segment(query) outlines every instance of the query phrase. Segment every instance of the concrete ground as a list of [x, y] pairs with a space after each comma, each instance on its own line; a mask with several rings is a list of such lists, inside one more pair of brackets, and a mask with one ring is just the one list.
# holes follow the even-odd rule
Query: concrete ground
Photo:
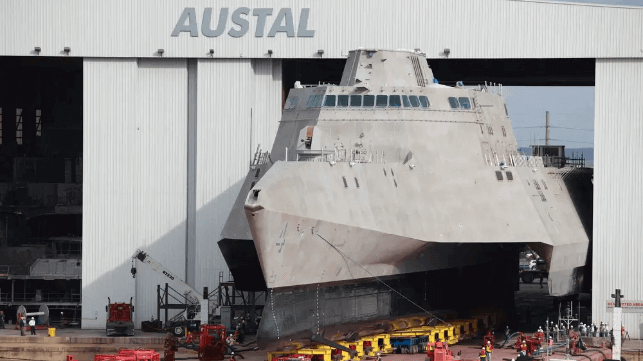
[[[110, 354], [117, 353], [119, 349], [132, 349], [141, 348], [154, 349], [162, 355], [165, 335], [161, 333], [144, 333], [137, 329], [133, 337], [105, 337], [105, 330], [56, 329], [56, 337], [49, 338], [46, 330], [37, 330], [37, 335], [30, 336], [28, 330], [23, 338], [18, 330], [14, 330], [12, 325], [7, 325], [7, 329], [0, 329], [0, 360], [65, 360], [67, 354], [73, 354], [75, 359], [82, 361], [92, 361], [95, 354]], [[516, 303], [519, 313], [518, 324], [512, 325], [512, 331], [534, 332], [538, 326], [542, 326], [548, 316], [552, 319], [559, 313], [553, 306], [553, 298], [547, 294], [546, 288], [541, 288], [537, 281], [531, 284], [520, 284], [520, 289], [516, 294]], [[478, 360], [481, 343], [480, 339], [464, 341], [450, 348], [462, 360]], [[629, 350], [628, 361], [642, 361], [643, 341], [639, 340], [625, 341], [622, 349]], [[603, 355], [612, 356], [608, 349], [589, 349], [585, 356], [573, 357], [574, 359], [587, 361], [587, 356], [592, 361], [603, 361]], [[496, 348], [491, 361], [509, 361], [517, 357], [516, 351], [509, 348], [500, 349]], [[407, 355], [400, 354], [396, 355], [383, 355], [383, 361], [425, 361], [425, 354]], [[267, 360], [266, 350], [241, 352], [246, 361], [262, 361]], [[194, 351], [181, 351], [176, 355], [178, 360], [198, 360]], [[565, 355], [556, 351], [550, 359], [565, 359]], [[499, 329], [496, 333], [498, 343], [504, 340], [503, 332]], [[581, 317], [584, 312], [581, 308]]]

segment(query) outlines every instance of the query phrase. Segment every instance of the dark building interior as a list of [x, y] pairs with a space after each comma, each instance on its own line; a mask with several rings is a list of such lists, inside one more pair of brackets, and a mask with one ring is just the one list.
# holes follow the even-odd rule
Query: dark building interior
[[[53, 309], [59, 308], [68, 323], [73, 322], [74, 312], [79, 310], [82, 240], [82, 219], [83, 85], [82, 58], [0, 57], [0, 310], [4, 310], [8, 319], [15, 319], [15, 309], [20, 305], [25, 305], [28, 311], [36, 310], [43, 302]], [[60, 312], [56, 312], [58, 322], [62, 320]]]

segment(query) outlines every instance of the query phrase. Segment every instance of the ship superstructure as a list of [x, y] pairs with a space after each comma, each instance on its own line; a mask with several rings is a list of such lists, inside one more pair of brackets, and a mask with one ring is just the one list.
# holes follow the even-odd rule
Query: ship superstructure
[[[271, 154], [253, 165], [225, 228], [219, 245], [240, 289], [267, 287], [272, 297], [272, 316], [264, 315], [261, 328], [266, 336], [277, 336], [347, 320], [344, 314], [332, 313], [362, 285], [381, 279], [501, 262], [499, 250], [519, 244], [537, 245], [549, 267], [548, 289], [552, 295], [566, 295], [579, 291], [590, 242], [563, 179], [565, 170], [543, 166], [542, 158], [520, 154], [503, 97], [484, 85], [477, 88], [451, 87], [437, 84], [423, 54], [415, 51], [358, 50], [351, 51], [339, 86], [327, 85], [294, 88], [290, 90]], [[374, 290], [375, 297], [355, 308], [371, 307], [370, 314], [356, 311], [355, 319], [386, 316], [391, 302]], [[320, 287], [325, 308], [319, 313]], [[292, 293], [304, 292], [290, 300]]]

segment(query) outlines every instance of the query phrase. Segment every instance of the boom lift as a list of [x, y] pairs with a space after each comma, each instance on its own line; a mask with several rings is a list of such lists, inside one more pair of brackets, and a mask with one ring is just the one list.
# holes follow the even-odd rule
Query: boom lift
[[[194, 316], [191, 315], [191, 312], [186, 312], [186, 318], [189, 321], [200, 320], [200, 324], [204, 325], [208, 324], [209, 316], [209, 301], [203, 297], [203, 295], [199, 293], [177, 276], [171, 272], [165, 267], [146, 253], [139, 249], [132, 256], [133, 263], [131, 271], [134, 278], [136, 275], [136, 269], [134, 266], [134, 262], [139, 261], [143, 264], [147, 265], [153, 270], [164, 277], [166, 281], [173, 288], [180, 292], [185, 298], [187, 308], [195, 309]], [[193, 320], [189, 317], [194, 317]], [[199, 318], [195, 317], [197, 314]], [[178, 332], [180, 335], [182, 332]]]

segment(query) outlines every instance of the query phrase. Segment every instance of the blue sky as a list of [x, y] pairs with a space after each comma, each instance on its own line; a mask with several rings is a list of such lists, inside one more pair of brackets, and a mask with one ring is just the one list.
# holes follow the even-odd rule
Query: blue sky
[[[503, 90], [503, 95], [507, 100], [507, 106], [514, 128], [519, 147], [526, 147], [533, 143], [531, 139], [537, 138], [540, 144], [544, 144], [545, 132], [545, 111], [550, 110], [550, 132], [551, 144], [562, 144], [569, 148], [580, 148], [593, 147], [594, 135], [593, 131], [587, 131], [594, 129], [594, 87], [511, 87], [505, 86]], [[643, 6], [643, 0], [555, 0], [553, 1], [633, 6]]]
[[507, 102], [508, 110], [518, 142], [518, 147], [526, 147], [533, 143], [532, 139], [537, 138], [539, 144], [544, 144], [546, 111], [550, 111], [550, 132], [551, 144], [562, 144], [569, 148], [582, 148], [593, 147], [594, 130], [594, 87], [537, 87], [503, 86], [502, 92]]

